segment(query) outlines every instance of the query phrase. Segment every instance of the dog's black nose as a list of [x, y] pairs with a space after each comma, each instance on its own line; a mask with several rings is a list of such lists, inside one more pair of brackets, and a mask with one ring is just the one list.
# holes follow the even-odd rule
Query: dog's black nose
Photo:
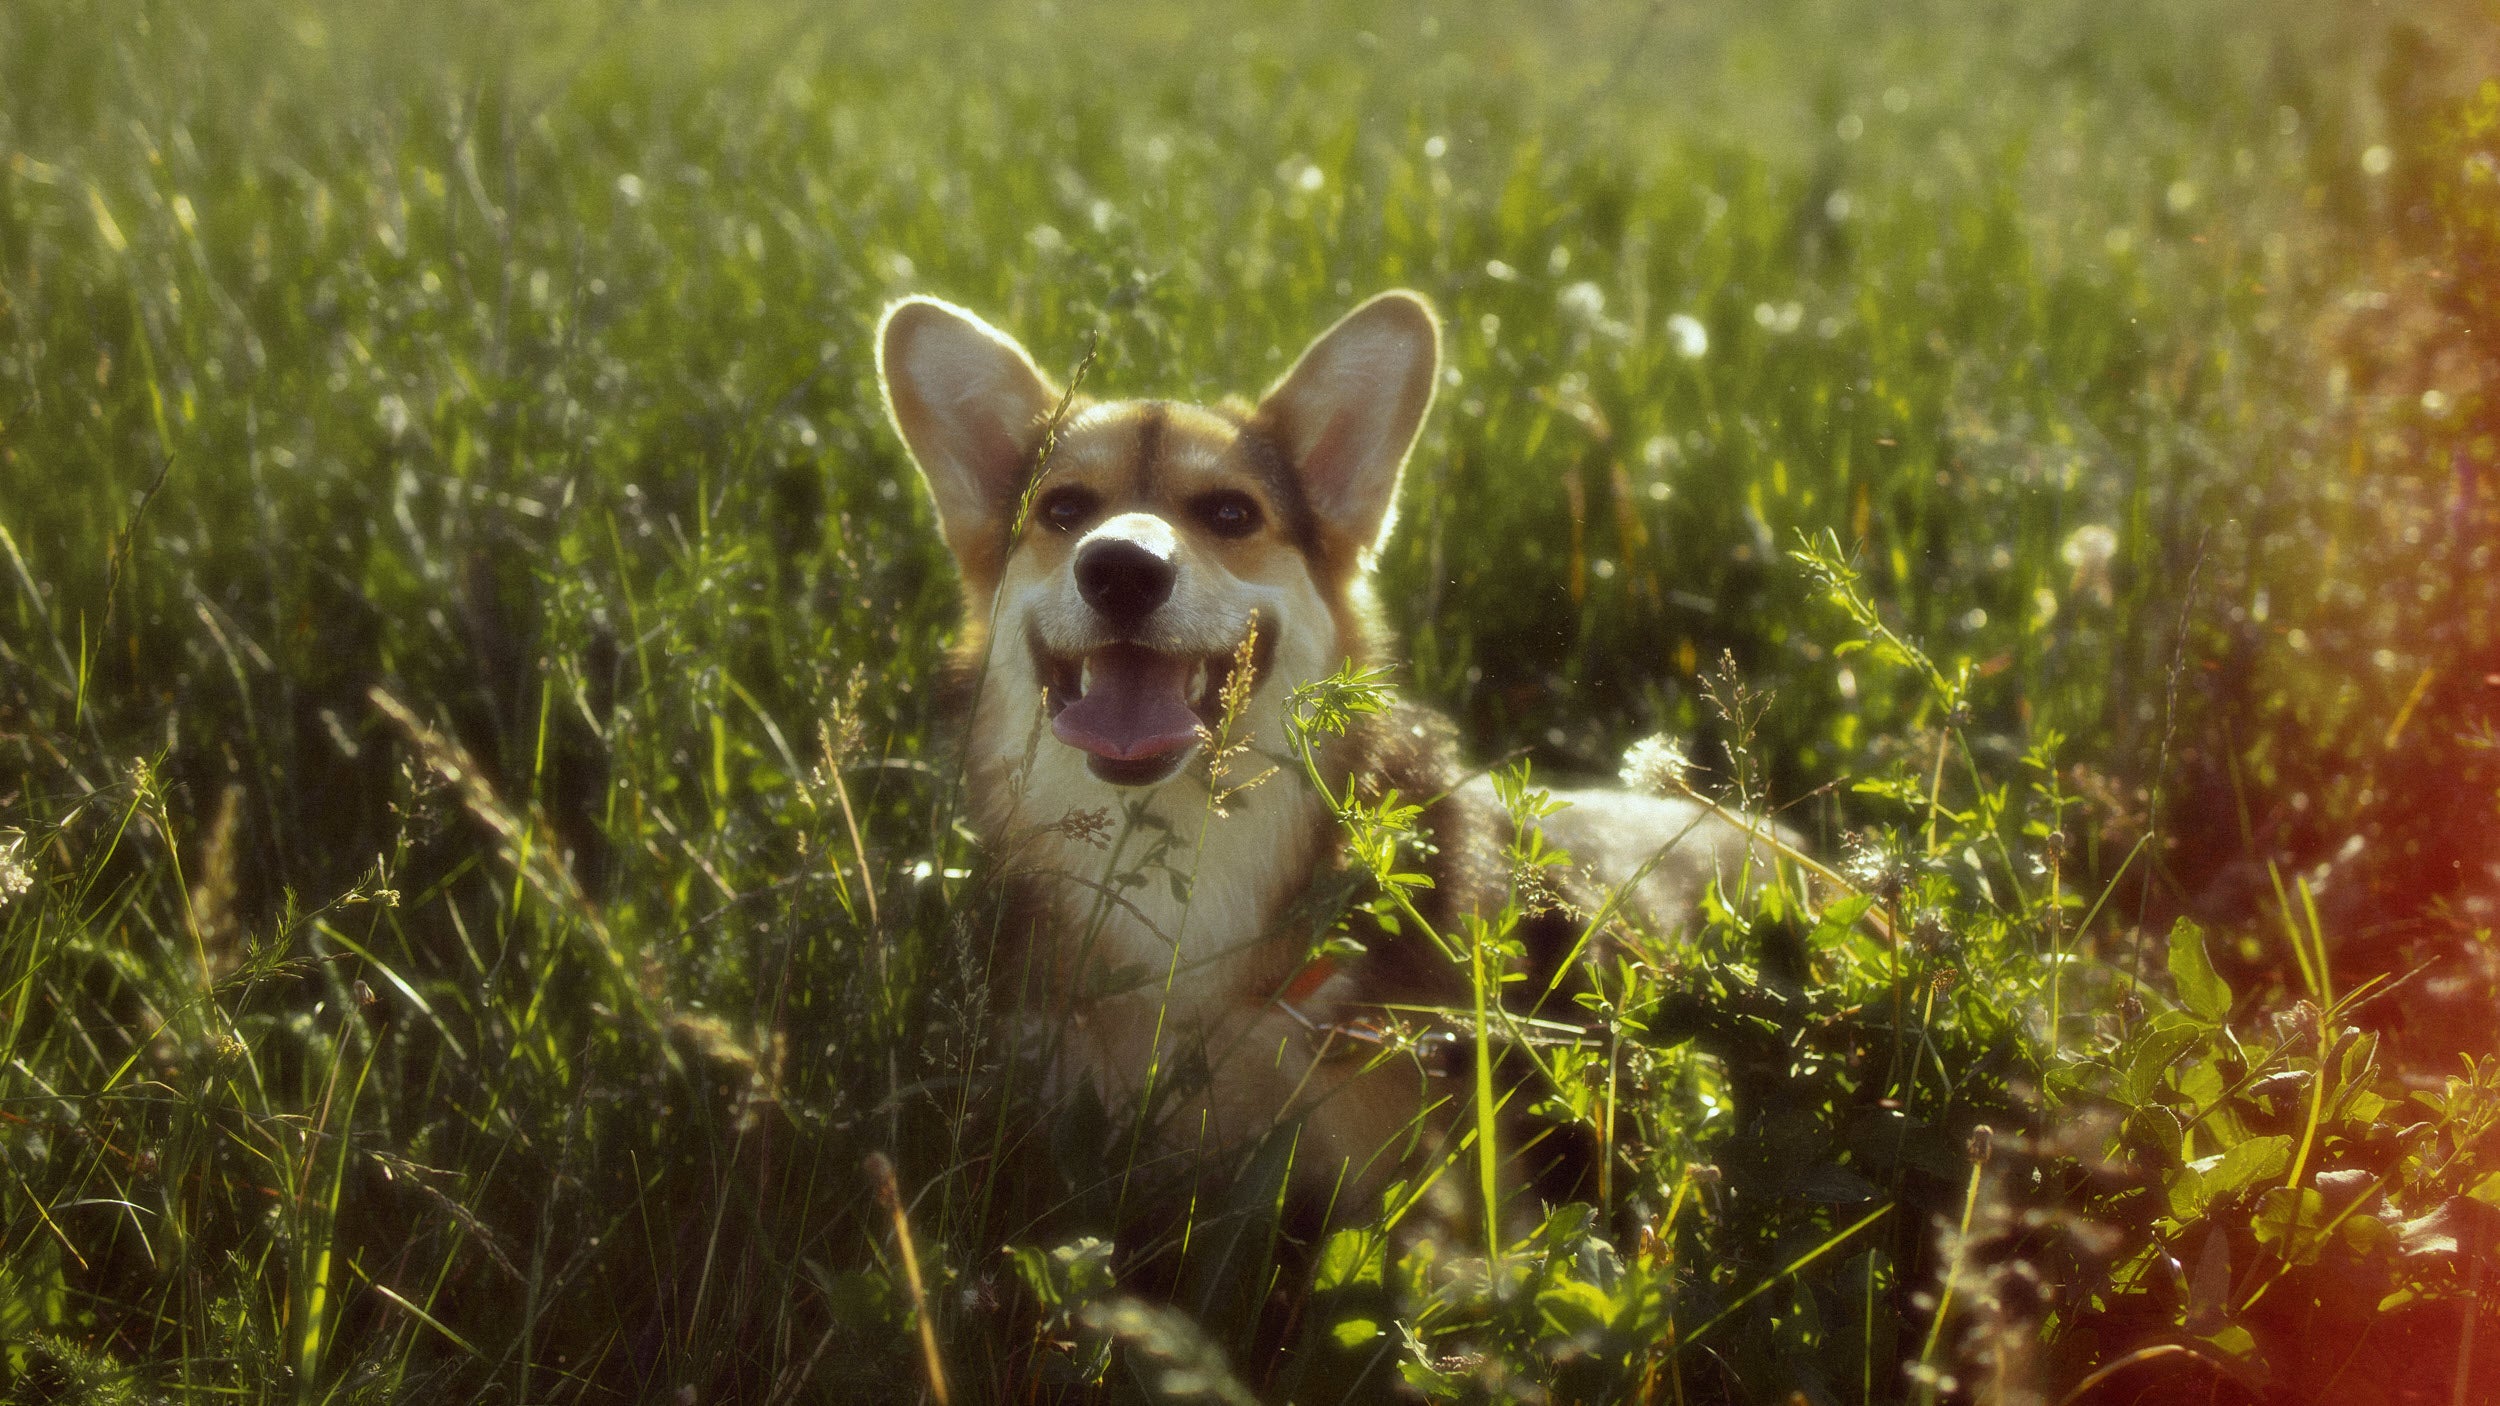
[[1132, 540], [1114, 537], [1093, 542], [1080, 549], [1074, 568], [1080, 597], [1115, 626], [1125, 628], [1136, 626], [1170, 596], [1176, 574], [1171, 562]]

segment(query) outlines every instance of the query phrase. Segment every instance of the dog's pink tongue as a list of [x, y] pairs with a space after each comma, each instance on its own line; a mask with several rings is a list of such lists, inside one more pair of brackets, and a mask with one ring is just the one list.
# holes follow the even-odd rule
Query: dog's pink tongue
[[1192, 660], [1186, 656], [1165, 655], [1134, 645], [1116, 644], [1090, 655], [1092, 679], [1083, 696], [1062, 709], [1052, 723], [1057, 739], [1105, 759], [1127, 762], [1161, 754], [1194, 741], [1199, 722], [1185, 695]]

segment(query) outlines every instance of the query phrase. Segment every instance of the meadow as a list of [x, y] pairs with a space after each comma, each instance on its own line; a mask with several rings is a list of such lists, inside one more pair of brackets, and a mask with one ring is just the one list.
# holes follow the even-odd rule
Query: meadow
[[[2500, 1390], [2500, 562], [2500, 16], [2487, 4], [1920, 0], [1898, 5], [1034, 4], [24, 0], [0, 10], [0, 1398], [12, 1401], [1485, 1401], [2467, 1403]], [[929, 291], [976, 309], [1096, 394], [1254, 394], [1345, 307], [1394, 285], [1435, 300], [1449, 364], [1379, 567], [1408, 692], [1450, 712], [1475, 755], [1547, 783], [1613, 775], [1638, 738], [1676, 738], [1700, 793], [1777, 809], [1833, 872], [1638, 943], [1592, 1005], [1609, 1047], [1555, 1054], [1550, 1115], [1613, 1141], [1602, 1205], [1557, 1207], [1517, 1242], [1405, 1246], [1375, 1222], [1287, 1244], [1262, 1160], [1177, 1254], [1122, 1238], [1098, 1120], [1026, 1117], [988, 1023], [994, 886], [966, 827], [937, 675], [961, 602], [919, 482], [877, 399], [871, 332], [888, 299]]]

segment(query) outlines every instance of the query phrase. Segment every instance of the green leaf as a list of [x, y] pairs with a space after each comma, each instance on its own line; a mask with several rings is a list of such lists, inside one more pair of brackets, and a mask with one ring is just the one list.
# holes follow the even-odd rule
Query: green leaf
[[1818, 950], [1837, 942], [1852, 930], [1874, 903], [1873, 896], [1858, 894], [1842, 898], [1829, 904], [1823, 909], [1815, 929], [1808, 939], [1808, 946]]
[[2191, 920], [2181, 916], [2174, 925], [2169, 938], [2168, 966], [2183, 1006], [2206, 1021], [2220, 1023], [2229, 1017], [2233, 995], [2230, 985], [2212, 968], [2201, 928]]
[[1357, 1229], [1346, 1229], [1333, 1233], [1323, 1245], [1314, 1285], [1316, 1291], [1325, 1292], [1356, 1284], [1378, 1285], [1382, 1281], [1385, 1241], [1381, 1233]]
[[2234, 1323], [2204, 1337], [2204, 1341], [2231, 1359], [2247, 1359], [2255, 1354], [2257, 1346], [2252, 1332], [2244, 1326]]
[[2173, 1216], [2184, 1223], [2203, 1215], [2211, 1204], [2265, 1178], [2280, 1175], [2289, 1165], [2292, 1139], [2282, 1134], [2248, 1139], [2222, 1153], [2190, 1162], [2170, 1183], [2166, 1197]]
[[1611, 1298], [1595, 1285], [1579, 1280], [1562, 1280], [1537, 1294], [1536, 1305], [1550, 1332], [1558, 1336], [1571, 1337], [1603, 1330], [1613, 1317], [1615, 1306]]
[[2342, 1111], [2345, 1119], [2362, 1124], [2373, 1124], [2392, 1105], [2392, 1101], [2370, 1090], [2360, 1089], [2352, 1092], [2346, 1100]]
[[2500, 1208], [2500, 1170], [2495, 1170], [2476, 1181], [2465, 1193], [2466, 1197]]
[[1340, 1320], [1330, 1328], [1331, 1337], [1341, 1348], [1352, 1349], [1360, 1347], [1377, 1339], [1383, 1331], [1374, 1319], [1357, 1317]]
[[1012, 1266], [1026, 1287], [1045, 1308], [1057, 1307], [1061, 1302], [1060, 1290], [1050, 1271], [1048, 1258], [1040, 1248], [1029, 1245], [1014, 1245], [1007, 1248]]
[[2182, 1097], [2194, 1108], [2205, 1108], [2218, 1102], [2229, 1086], [2220, 1065], [2212, 1059], [2196, 1059], [2178, 1067], [2174, 1081]]
[[2372, 1215], [2358, 1213], [2346, 1216], [2337, 1231], [2348, 1252], [2358, 1258], [2365, 1258], [2382, 1251], [2393, 1251], [2396, 1244], [2395, 1232], [2384, 1222]]
[[2316, 1261], [2324, 1245], [2320, 1232], [2330, 1217], [2323, 1194], [2310, 1187], [2292, 1188], [2279, 1186], [2269, 1189], [2261, 1199], [2251, 1227], [2257, 1241], [2291, 1264], [2307, 1264]]
[[2127, 1062], [2121, 1084], [2121, 1100], [2131, 1106], [2144, 1103], [2161, 1084], [2183, 1051], [2206, 1035], [2206, 1028], [2175, 1015], [2166, 1020], [2158, 1017], [2147, 1023], [2138, 1036], [2136, 1047]]
[[2179, 1115], [2167, 1105], [2156, 1103], [2138, 1104], [2129, 1116], [2132, 1123], [2174, 1163], [2179, 1160], [2184, 1138], [2184, 1125]]
[[2375, 1055], [2378, 1047], [2378, 1036], [2374, 1031], [2359, 1035], [2346, 1045], [2340, 1063], [2339, 1084], [2346, 1087], [2366, 1086], [2373, 1082], [2376, 1071]]

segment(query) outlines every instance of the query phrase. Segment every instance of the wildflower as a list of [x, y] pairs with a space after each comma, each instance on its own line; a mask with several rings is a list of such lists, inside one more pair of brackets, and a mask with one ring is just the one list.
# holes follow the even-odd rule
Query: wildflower
[[1626, 750], [1619, 774], [1625, 785], [1633, 790], [1663, 796], [1687, 791], [1691, 760], [1681, 746], [1663, 734], [1642, 738]]
[[1872, 831], [1851, 833], [1844, 841], [1845, 855], [1841, 868], [1843, 875], [1863, 892], [1887, 900], [1897, 897], [1907, 885], [1914, 866], [1913, 858], [1886, 833]]
[[1707, 353], [1709, 346], [1708, 331], [1699, 320], [1689, 314], [1680, 312], [1668, 317], [1666, 330], [1677, 353], [1686, 360], [1699, 359]]
[[2108, 605], [2114, 597], [2108, 568], [2117, 551], [2118, 541], [2114, 530], [2103, 524], [2087, 524], [2072, 531], [2060, 548], [2060, 558], [2074, 571], [2070, 591], [2089, 591], [2100, 604]]
[[31, 890], [33, 886], [33, 873], [22, 857], [25, 837], [21, 832], [11, 831], [0, 842], [0, 907]]
[[1802, 303], [1792, 300], [1778, 305], [1767, 302], [1757, 303], [1753, 315], [1756, 323], [1767, 331], [1779, 335], [1793, 333], [1801, 325], [1804, 313]]
[[1601, 288], [1594, 282], [1584, 280], [1571, 283], [1561, 290], [1557, 298], [1559, 308], [1565, 316], [1584, 323], [1595, 324], [1603, 318], [1605, 307], [1605, 297]]
[[1071, 808], [1057, 821], [1043, 828], [1057, 833], [1068, 839], [1091, 845], [1097, 848], [1107, 847], [1111, 826], [1109, 808], [1086, 810]]

